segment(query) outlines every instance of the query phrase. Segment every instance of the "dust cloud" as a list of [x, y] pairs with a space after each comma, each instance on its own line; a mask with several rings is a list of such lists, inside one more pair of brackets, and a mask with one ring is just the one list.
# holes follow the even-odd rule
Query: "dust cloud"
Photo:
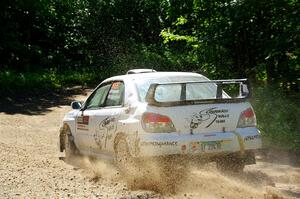
[[138, 165], [127, 164], [127, 173], [123, 173], [111, 162], [102, 161], [98, 159], [90, 159], [86, 157], [82, 157], [77, 159], [73, 160], [72, 164], [84, 169], [84, 175], [88, 176], [90, 181], [98, 182], [102, 178], [118, 183], [124, 183], [129, 191], [150, 191], [156, 194], [160, 197], [167, 198], [201, 198], [199, 199], [229, 198], [233, 199], [248, 198], [280, 199], [287, 198], [296, 198], [300, 197], [300, 192], [296, 192], [299, 188], [295, 187], [295, 192], [291, 192], [291, 187], [284, 187], [291, 183], [296, 185], [300, 183], [300, 176], [299, 169], [293, 168], [287, 165], [274, 165], [270, 163], [259, 162], [257, 165], [247, 166], [244, 172], [236, 173], [222, 173], [217, 170], [215, 164], [211, 163], [198, 165], [185, 165], [185, 169], [177, 171], [174, 165], [167, 166], [155, 161], [146, 161], [138, 162]]

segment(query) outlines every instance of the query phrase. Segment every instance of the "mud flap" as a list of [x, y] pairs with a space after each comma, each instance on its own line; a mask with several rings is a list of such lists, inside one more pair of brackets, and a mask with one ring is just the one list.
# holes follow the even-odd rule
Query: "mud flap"
[[245, 145], [243, 137], [237, 132], [233, 132], [237, 138], [240, 146], [240, 155], [244, 161], [245, 165], [257, 164], [256, 163], [255, 155], [253, 151], [245, 151]]
[[245, 147], [244, 140], [241, 135], [237, 132], [234, 131], [233, 133], [237, 138], [239, 143], [240, 149], [240, 155], [243, 157], [245, 157]]

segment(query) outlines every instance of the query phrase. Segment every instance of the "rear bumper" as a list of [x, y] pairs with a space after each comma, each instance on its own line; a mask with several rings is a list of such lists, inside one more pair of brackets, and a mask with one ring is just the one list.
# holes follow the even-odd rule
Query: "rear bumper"
[[255, 150], [261, 148], [262, 144], [261, 140], [260, 133], [257, 128], [252, 127], [250, 128], [243, 128], [237, 129], [233, 132], [219, 132], [198, 134], [194, 135], [190, 134], [166, 133], [146, 133], [139, 136], [138, 153], [135, 153], [134, 156], [139, 157], [151, 157], [155, 156], [178, 155], [216, 155], [232, 153], [239, 152], [243, 154], [247, 151]]

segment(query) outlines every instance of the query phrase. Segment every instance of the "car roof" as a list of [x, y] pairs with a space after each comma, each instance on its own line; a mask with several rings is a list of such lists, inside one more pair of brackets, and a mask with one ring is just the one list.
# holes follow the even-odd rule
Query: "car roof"
[[123, 75], [111, 77], [105, 80], [104, 82], [118, 80], [127, 80], [132, 81], [137, 79], [141, 79], [145, 78], [146, 79], [157, 78], [169, 76], [189, 76], [204, 77], [203, 75], [195, 73], [189, 72], [150, 72], [152, 73], [147, 73], [129, 74]]

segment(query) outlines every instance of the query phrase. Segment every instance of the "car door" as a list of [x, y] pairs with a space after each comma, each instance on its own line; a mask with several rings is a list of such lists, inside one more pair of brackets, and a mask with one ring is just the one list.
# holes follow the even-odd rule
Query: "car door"
[[108, 152], [113, 149], [113, 137], [117, 130], [117, 126], [120, 116], [124, 111], [124, 83], [121, 81], [114, 81], [99, 87], [98, 91], [91, 100], [87, 101], [87, 109], [83, 111], [83, 117], [89, 117], [89, 127], [87, 131], [87, 135], [86, 140], [83, 144], [85, 149], [90, 151], [92, 153], [99, 153]]
[[111, 86], [111, 83], [105, 83], [101, 85], [89, 96], [89, 97], [86, 101], [83, 108], [80, 110], [76, 118], [76, 125], [75, 143], [76, 145], [82, 153], [89, 153], [91, 148], [91, 145], [95, 143], [92, 137], [90, 132], [93, 128], [93, 121], [92, 116], [96, 114], [98, 112], [102, 112], [101, 110]]
[[93, 137], [94, 143], [91, 147], [94, 153], [104, 153], [113, 151], [113, 139], [118, 129], [118, 121], [120, 120], [121, 116], [125, 111], [124, 104], [124, 97], [125, 87], [123, 81], [113, 81], [104, 103], [102, 104], [101, 111], [95, 112], [92, 116], [92, 121], [93, 128], [90, 132], [90, 136]]

